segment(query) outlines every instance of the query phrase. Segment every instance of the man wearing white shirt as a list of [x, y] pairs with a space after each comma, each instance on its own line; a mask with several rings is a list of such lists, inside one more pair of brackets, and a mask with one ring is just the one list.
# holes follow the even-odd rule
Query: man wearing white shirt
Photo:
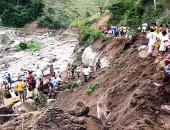
[[164, 54], [167, 50], [167, 48], [169, 40], [168, 36], [166, 31], [163, 31], [162, 34], [162, 38], [160, 39], [161, 41], [159, 49], [160, 55], [162, 59], [164, 56]]
[[143, 35], [147, 35], [146, 34], [147, 25], [148, 25], [146, 21], [144, 21], [142, 25], [142, 31]]
[[88, 67], [87, 66], [83, 69], [84, 79], [85, 84], [87, 81], [87, 76], [91, 75], [90, 74], [90, 71]]
[[148, 52], [150, 53], [149, 56], [153, 56], [152, 55], [154, 49], [153, 45], [157, 42], [159, 38], [158, 34], [154, 32], [154, 29], [151, 29], [151, 32], [147, 34], [147, 37], [145, 37], [149, 40], [148, 45]]

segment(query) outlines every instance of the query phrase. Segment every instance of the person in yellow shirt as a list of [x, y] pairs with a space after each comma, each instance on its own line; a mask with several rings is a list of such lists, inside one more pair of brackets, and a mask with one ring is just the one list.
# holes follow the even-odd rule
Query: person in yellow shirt
[[16, 87], [18, 91], [18, 93], [20, 97], [20, 101], [23, 102], [25, 101], [24, 94], [25, 85], [23, 81], [22, 83], [22, 79], [19, 79], [17, 83], [16, 82]]
[[124, 36], [125, 36], [127, 32], [127, 26], [125, 24], [123, 28]]
[[155, 22], [154, 24], [153, 22], [154, 32], [158, 34], [159, 32], [159, 30]]

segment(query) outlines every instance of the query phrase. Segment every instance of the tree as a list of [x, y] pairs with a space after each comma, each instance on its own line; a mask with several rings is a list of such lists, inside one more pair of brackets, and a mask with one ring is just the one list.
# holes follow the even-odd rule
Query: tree
[[101, 15], [105, 12], [104, 11], [108, 4], [108, 0], [93, 0], [94, 4], [98, 7], [100, 11], [100, 15]]

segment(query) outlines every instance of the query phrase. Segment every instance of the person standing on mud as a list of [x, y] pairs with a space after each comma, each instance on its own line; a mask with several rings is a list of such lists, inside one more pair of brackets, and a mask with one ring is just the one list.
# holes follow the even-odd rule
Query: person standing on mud
[[84, 66], [86, 67], [83, 69], [84, 80], [84, 84], [85, 83], [88, 81], [87, 78], [90, 74], [90, 70], [89, 70], [88, 66]]
[[33, 78], [32, 72], [29, 72], [28, 83], [30, 88], [32, 88]]
[[67, 71], [66, 74], [67, 72], [67, 77], [70, 78], [71, 74], [71, 68], [69, 63], [66, 70]]
[[142, 25], [142, 31], [141, 31], [144, 37], [146, 34], [146, 30], [148, 25], [145, 19]]
[[160, 58], [164, 58], [164, 55], [167, 50], [167, 47], [169, 39], [166, 31], [163, 31], [162, 34], [161, 43], [159, 49], [160, 54]]
[[154, 45], [159, 39], [159, 38], [158, 34], [154, 32], [154, 29], [151, 29], [151, 32], [147, 34], [146, 38], [148, 39], [148, 48], [149, 56], [152, 56], [154, 49]]
[[52, 94], [54, 91], [54, 87], [51, 81], [51, 79], [49, 79], [48, 83], [49, 95], [49, 99], [50, 99]]
[[79, 64], [78, 67], [76, 69], [78, 80], [80, 77], [81, 66]]
[[24, 93], [25, 85], [23, 81], [22, 83], [22, 79], [19, 79], [17, 83], [16, 82], [16, 87], [18, 91], [18, 93], [20, 97], [20, 101], [23, 102], [25, 101]]
[[96, 63], [96, 71], [99, 71], [97, 70], [101, 68], [101, 62], [99, 58], [98, 61]]
[[6, 78], [7, 80], [8, 85], [8, 89], [10, 89], [12, 85], [12, 80], [10, 74], [8, 74]]
[[75, 65], [72, 65], [71, 70], [73, 80], [75, 78], [74, 74], [76, 67]]

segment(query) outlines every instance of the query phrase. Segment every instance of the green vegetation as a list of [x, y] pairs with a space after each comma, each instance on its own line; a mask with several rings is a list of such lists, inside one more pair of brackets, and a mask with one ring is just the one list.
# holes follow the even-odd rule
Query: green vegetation
[[75, 88], [79, 86], [77, 82], [73, 80], [74, 81], [72, 81], [64, 86], [65, 89], [71, 89]]
[[41, 27], [47, 27], [51, 29], [58, 29], [63, 28], [65, 29], [69, 27], [70, 23], [69, 17], [65, 15], [64, 16], [64, 12], [63, 14], [62, 11], [58, 14], [54, 14], [56, 13], [51, 10], [53, 9], [50, 9], [50, 13], [48, 13], [42, 16], [38, 19], [38, 22]]
[[86, 46], [88, 46], [93, 43], [94, 43], [94, 41], [103, 35], [102, 31], [101, 31], [97, 29], [95, 29], [91, 27], [86, 23], [79, 20], [75, 20], [72, 24], [71, 26], [76, 27], [79, 29], [79, 37], [80, 43]]
[[3, 25], [7, 26], [20, 27], [24, 26], [25, 24], [34, 20], [37, 19], [38, 16], [42, 16], [41, 15], [43, 11], [44, 4], [43, 4], [42, 0], [0, 0], [0, 13], [2, 20]]
[[0, 34], [0, 39], [2, 44], [3, 43], [9, 40], [9, 37], [8, 36], [4, 34]]
[[38, 22], [40, 26], [44, 27], [48, 27], [52, 29], [58, 29], [63, 28], [65, 29], [69, 27], [72, 22], [73, 21], [78, 18], [79, 19], [83, 21], [87, 21], [90, 25], [92, 23], [100, 17], [100, 12], [97, 6], [93, 1], [89, 0], [84, 1], [80, 0], [44, 0], [45, 5], [44, 14], [43, 16], [38, 19]]
[[108, 6], [108, 0], [92, 0], [97, 7], [99, 8], [100, 13], [101, 17], [102, 15], [105, 11], [107, 6]]
[[[113, 2], [111, 6], [109, 6], [109, 10], [112, 12], [113, 16], [110, 20], [109, 19], [108, 25], [112, 24], [116, 25], [117, 24], [126, 24], [132, 27], [132, 28], [136, 28], [140, 26], [141, 26], [142, 21], [145, 20], [149, 23], [154, 22], [167, 24], [169, 21], [169, 13], [166, 13], [168, 9], [168, 3], [170, 6], [170, 2], [166, 0], [157, 0], [156, 8], [155, 10], [154, 1], [152, 0], [137, 0], [139, 1], [131, 0], [122, 0], [124, 1], [118, 0], [120, 1]], [[167, 3], [164, 2], [167, 1]]]
[[88, 87], [86, 91], [86, 94], [90, 95], [88, 94], [90, 94], [100, 87], [100, 84], [98, 83], [94, 83], [89, 86]]
[[24, 50], [29, 51], [35, 51], [33, 52], [38, 51], [40, 51], [41, 45], [39, 42], [32, 42], [22, 41], [24, 42], [19, 42], [21, 43], [13, 47], [17, 50], [15, 51], [20, 51]]
[[39, 95], [35, 95], [34, 91], [33, 93], [32, 91], [32, 98], [35, 102], [42, 103], [46, 100], [45, 99], [43, 96]]

